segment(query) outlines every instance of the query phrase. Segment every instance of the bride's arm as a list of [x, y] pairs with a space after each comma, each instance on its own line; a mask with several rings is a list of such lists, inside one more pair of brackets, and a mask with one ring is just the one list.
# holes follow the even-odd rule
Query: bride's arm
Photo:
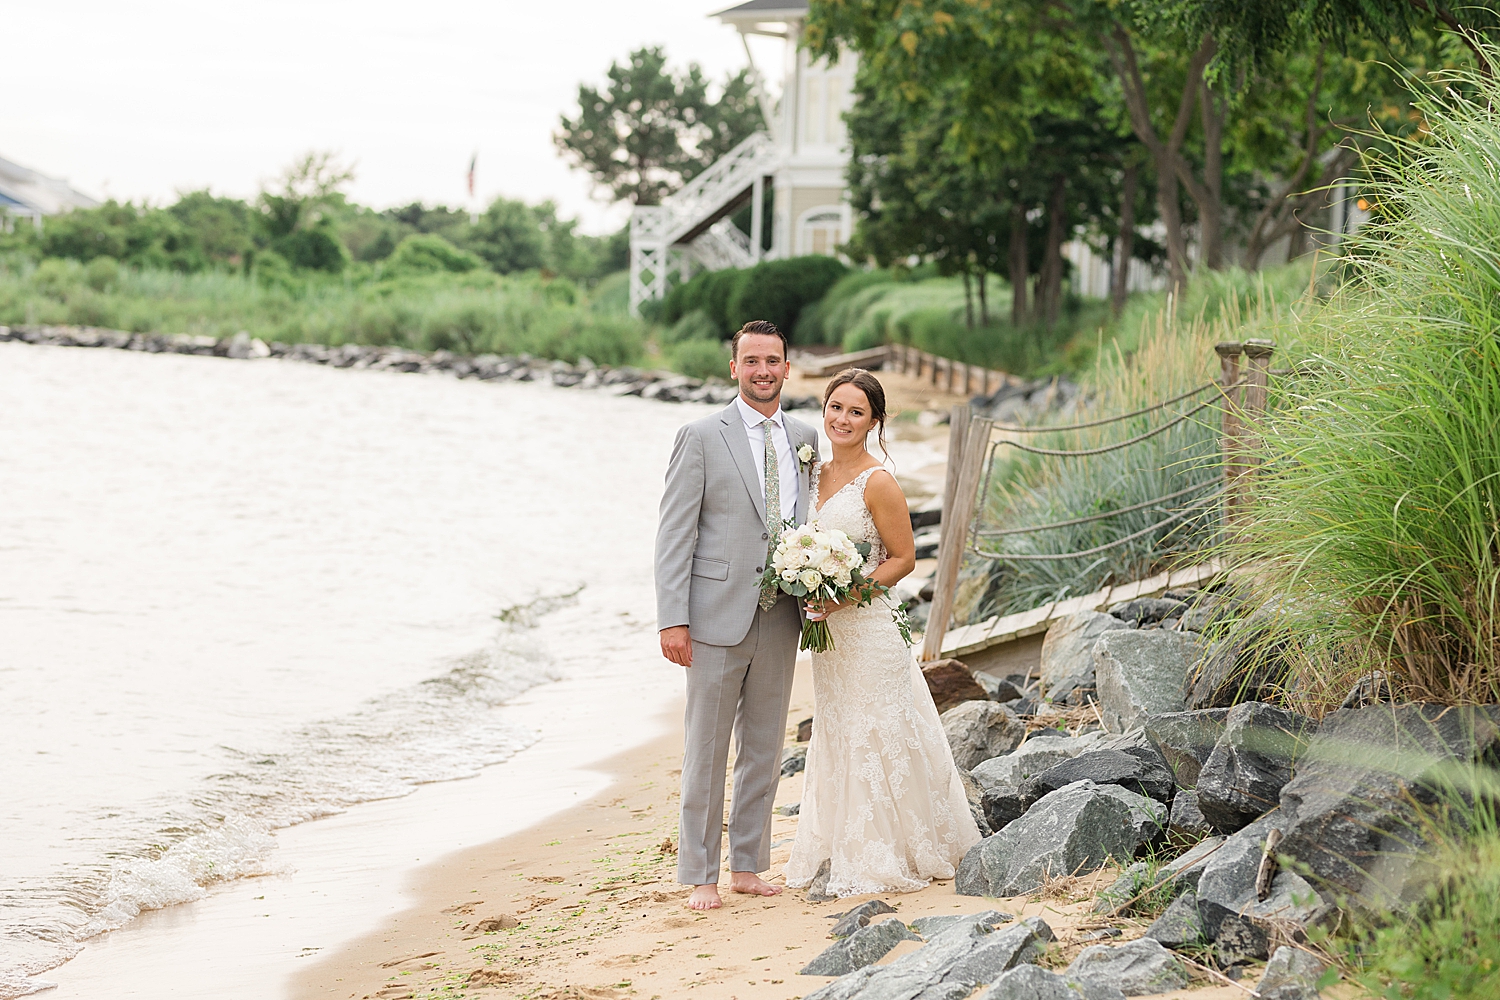
[[869, 576], [878, 583], [890, 587], [913, 571], [915, 564], [915, 547], [908, 506], [903, 493], [893, 476], [887, 472], [873, 474], [866, 485], [865, 499], [888, 556]]

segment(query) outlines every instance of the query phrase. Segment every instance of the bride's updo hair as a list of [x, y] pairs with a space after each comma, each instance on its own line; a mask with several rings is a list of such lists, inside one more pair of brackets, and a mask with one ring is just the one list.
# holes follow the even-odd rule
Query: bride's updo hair
[[860, 389], [867, 397], [871, 416], [877, 423], [878, 429], [877, 440], [885, 457], [889, 459], [884, 437], [885, 425], [887, 417], [887, 405], [883, 387], [874, 374], [867, 370], [859, 368], [849, 368], [841, 371], [830, 380], [823, 395], [822, 405], [825, 411], [830, 397], [834, 390], [843, 385], [848, 384]]

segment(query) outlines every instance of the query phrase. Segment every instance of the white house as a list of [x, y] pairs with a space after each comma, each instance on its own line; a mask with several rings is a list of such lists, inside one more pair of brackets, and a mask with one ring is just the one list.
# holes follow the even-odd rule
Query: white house
[[42, 216], [52, 215], [75, 208], [94, 207], [98, 202], [73, 188], [64, 180], [53, 178], [0, 157], [0, 221], [8, 230], [16, 217], [28, 218], [40, 229]]

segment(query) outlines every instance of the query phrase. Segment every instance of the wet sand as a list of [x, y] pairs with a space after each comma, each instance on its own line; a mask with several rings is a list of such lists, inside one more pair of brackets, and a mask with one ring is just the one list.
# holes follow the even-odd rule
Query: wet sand
[[[603, 764], [614, 780], [604, 792], [521, 833], [443, 858], [418, 870], [408, 888], [412, 905], [371, 932], [304, 969], [288, 987], [293, 998], [513, 997], [546, 1000], [701, 997], [728, 1000], [794, 1000], [832, 980], [796, 973], [827, 945], [832, 916], [871, 896], [814, 904], [798, 889], [768, 899], [726, 892], [724, 909], [698, 914], [684, 908], [688, 889], [676, 883], [672, 845], [676, 837], [681, 730], [674, 710], [670, 734]], [[1108, 884], [1112, 871], [1063, 882], [1047, 895], [1003, 900], [958, 896], [947, 881], [917, 893], [883, 895], [905, 922], [927, 914], [977, 912], [995, 908], [1021, 916], [1041, 915], [1060, 937], [1048, 960], [1064, 963], [1084, 947], [1093, 891]], [[789, 742], [798, 721], [812, 714], [810, 670], [803, 656], [788, 720]], [[770, 880], [779, 881], [797, 819], [776, 816]], [[1195, 980], [1191, 988], [1161, 996], [1221, 1000], [1249, 995], [1241, 988]], [[801, 774], [780, 782], [778, 805], [800, 801]], [[1143, 932], [1145, 921], [1116, 921], [1126, 940]], [[919, 946], [906, 941], [882, 961], [890, 962]]]

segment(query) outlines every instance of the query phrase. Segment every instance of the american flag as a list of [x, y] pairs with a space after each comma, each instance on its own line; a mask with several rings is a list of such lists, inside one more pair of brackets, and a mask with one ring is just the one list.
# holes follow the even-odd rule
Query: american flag
[[471, 158], [467, 174], [467, 188], [469, 196], [472, 198], [475, 192], [475, 176], [477, 161], [477, 150]]

